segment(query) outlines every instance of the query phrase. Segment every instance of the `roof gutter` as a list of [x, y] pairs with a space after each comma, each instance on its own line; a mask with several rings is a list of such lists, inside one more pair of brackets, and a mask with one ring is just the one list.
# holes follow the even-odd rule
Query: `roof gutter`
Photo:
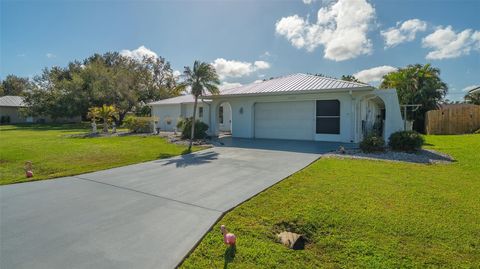
[[293, 91], [271, 92], [254, 93], [240, 94], [225, 94], [211, 95], [207, 96], [208, 98], [213, 99], [227, 97], [239, 97], [262, 96], [271, 96], [280, 95], [303, 94], [317, 94], [337, 92], [342, 92], [371, 91], [375, 90], [375, 88], [370, 86], [365, 86], [367, 87], [362, 87], [351, 89], [353, 88], [340, 89], [324, 90], [326, 89], [316, 90], [311, 90]]

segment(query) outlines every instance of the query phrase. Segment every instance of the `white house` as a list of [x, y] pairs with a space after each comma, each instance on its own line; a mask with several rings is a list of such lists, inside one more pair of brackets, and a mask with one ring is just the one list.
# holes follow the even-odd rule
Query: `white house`
[[[225, 90], [218, 95], [211, 95], [203, 97], [199, 102], [197, 114], [199, 119], [208, 124], [210, 135], [217, 135], [223, 132], [230, 132], [232, 137], [328, 141], [349, 142], [359, 142], [366, 135], [373, 132], [377, 132], [387, 139], [391, 133], [402, 130], [403, 126], [397, 94], [395, 90], [378, 90], [370, 85], [305, 74], [294, 74], [260, 82]], [[170, 131], [174, 129], [179, 118], [191, 117], [193, 112], [193, 97], [187, 95], [150, 103], [152, 110], [152, 115], [158, 118], [157, 126], [162, 130]]]

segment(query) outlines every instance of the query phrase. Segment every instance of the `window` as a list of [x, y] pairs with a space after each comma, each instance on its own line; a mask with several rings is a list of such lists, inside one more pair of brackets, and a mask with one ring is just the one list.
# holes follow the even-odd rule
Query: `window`
[[198, 110], [198, 114], [199, 118], [203, 118], [203, 107], [199, 107]]
[[316, 134], [340, 134], [340, 102], [337, 100], [316, 100]]
[[224, 123], [224, 115], [223, 106], [220, 106], [219, 109], [219, 123], [222, 124]]

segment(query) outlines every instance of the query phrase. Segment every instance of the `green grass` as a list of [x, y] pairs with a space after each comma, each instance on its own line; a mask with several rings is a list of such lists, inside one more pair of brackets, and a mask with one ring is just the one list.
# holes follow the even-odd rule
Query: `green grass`
[[[88, 132], [85, 125], [79, 125], [67, 124], [63, 125], [12, 125], [0, 126], [0, 185], [14, 183], [73, 175], [136, 163], [179, 155], [185, 152], [186, 147], [169, 143], [163, 138], [151, 136], [144, 137], [140, 136], [107, 137], [97, 138], [76, 138], [69, 135]], [[25, 178], [24, 165], [26, 161], [32, 161], [34, 168], [34, 177], [29, 179]], [[193, 150], [199, 150], [196, 146]]]
[[[360, 160], [321, 159], [226, 214], [205, 237], [195, 250], [182, 264], [182, 268], [421, 268], [480, 268], [480, 135], [464, 135], [460, 136], [426, 136], [427, 147], [451, 154], [458, 161], [451, 164], [429, 165]], [[306, 235], [310, 241], [305, 250], [295, 251], [287, 249], [276, 241], [275, 232], [282, 226]], [[219, 230], [220, 224], [226, 224], [230, 231], [237, 235], [238, 241], [235, 256], [228, 252]]]

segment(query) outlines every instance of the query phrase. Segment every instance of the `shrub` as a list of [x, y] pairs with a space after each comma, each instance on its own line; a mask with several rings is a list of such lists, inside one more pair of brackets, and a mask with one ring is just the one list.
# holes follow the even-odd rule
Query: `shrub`
[[[181, 132], [181, 138], [186, 139], [190, 138], [191, 134], [192, 118], [188, 118], [184, 119], [178, 120], [177, 127]], [[196, 120], [195, 125], [195, 129], [194, 138], [197, 139], [202, 139], [206, 137], [207, 137], [207, 135], [206, 131], [208, 130], [209, 126], [203, 122]]]
[[10, 116], [6, 115], [2, 116], [1, 116], [0, 120], [0, 124], [6, 124], [10, 123]]
[[151, 107], [147, 105], [143, 105], [145, 106], [139, 107], [137, 108], [135, 112], [136, 117], [137, 116], [141, 116], [146, 117], [151, 116]]
[[153, 117], [144, 117], [128, 116], [124, 121], [123, 126], [127, 128], [130, 132], [137, 133], [149, 133], [153, 131], [152, 128]]
[[423, 146], [424, 142], [424, 138], [418, 133], [414, 131], [400, 131], [392, 134], [389, 139], [389, 145], [393, 150], [400, 151], [404, 151], [411, 152], [419, 150]]
[[364, 152], [381, 152], [385, 150], [385, 142], [382, 137], [374, 135], [368, 135], [370, 136], [366, 136], [361, 142], [360, 145], [360, 149]]

